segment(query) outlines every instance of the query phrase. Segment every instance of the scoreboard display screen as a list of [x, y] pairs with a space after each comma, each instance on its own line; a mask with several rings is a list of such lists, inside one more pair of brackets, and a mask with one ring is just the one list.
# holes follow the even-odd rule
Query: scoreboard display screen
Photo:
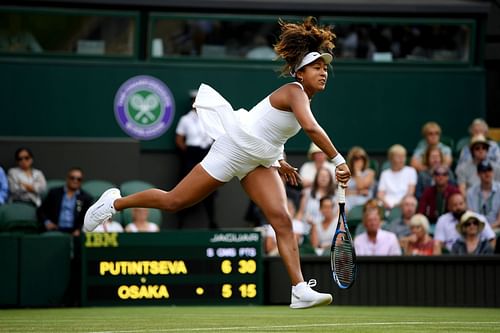
[[155, 233], [86, 233], [82, 241], [82, 284], [81, 297], [83, 305], [138, 305], [142, 304], [155, 305], [172, 304], [208, 305], [263, 304], [261, 238], [258, 232], [233, 231], [229, 232], [195, 231], [170, 231]]

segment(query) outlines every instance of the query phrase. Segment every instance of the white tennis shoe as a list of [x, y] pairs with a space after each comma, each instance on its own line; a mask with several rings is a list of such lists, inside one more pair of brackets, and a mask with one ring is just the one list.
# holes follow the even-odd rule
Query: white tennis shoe
[[310, 288], [316, 286], [316, 280], [312, 279], [308, 283], [302, 282], [292, 287], [290, 308], [297, 309], [301, 309], [308, 308], [330, 304], [334, 298], [329, 294], [317, 292]]
[[122, 197], [118, 188], [112, 188], [104, 192], [101, 196], [87, 211], [84, 218], [83, 232], [91, 232], [100, 225], [113, 216], [116, 212], [114, 205], [115, 200]]

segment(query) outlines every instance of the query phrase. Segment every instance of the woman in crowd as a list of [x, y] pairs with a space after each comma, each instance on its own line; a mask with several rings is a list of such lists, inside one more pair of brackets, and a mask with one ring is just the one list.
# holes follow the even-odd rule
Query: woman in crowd
[[352, 177], [348, 184], [346, 191], [346, 209], [348, 210], [352, 207], [359, 205], [363, 205], [368, 200], [373, 197], [373, 193], [375, 184], [375, 171], [369, 168], [369, 159], [365, 150], [360, 147], [356, 146], [351, 148], [347, 157], [348, 165], [352, 173]]
[[46, 188], [46, 180], [44, 174], [40, 170], [33, 168], [33, 155], [30, 149], [23, 147], [16, 150], [15, 156], [18, 166], [8, 170], [8, 177], [10, 193], [10, 201], [15, 202], [25, 202], [33, 205], [39, 207], [42, 201], [41, 194], [45, 192]]

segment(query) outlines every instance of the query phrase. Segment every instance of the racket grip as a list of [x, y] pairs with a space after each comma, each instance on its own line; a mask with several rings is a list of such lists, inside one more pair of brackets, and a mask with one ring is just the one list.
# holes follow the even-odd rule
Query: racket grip
[[345, 203], [345, 189], [339, 182], [338, 187], [338, 193], [339, 203]]

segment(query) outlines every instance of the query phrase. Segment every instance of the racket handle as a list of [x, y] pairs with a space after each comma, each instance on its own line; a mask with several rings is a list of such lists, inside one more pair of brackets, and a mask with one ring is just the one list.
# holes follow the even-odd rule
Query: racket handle
[[345, 203], [345, 189], [339, 182], [338, 187], [338, 193], [339, 203]]

